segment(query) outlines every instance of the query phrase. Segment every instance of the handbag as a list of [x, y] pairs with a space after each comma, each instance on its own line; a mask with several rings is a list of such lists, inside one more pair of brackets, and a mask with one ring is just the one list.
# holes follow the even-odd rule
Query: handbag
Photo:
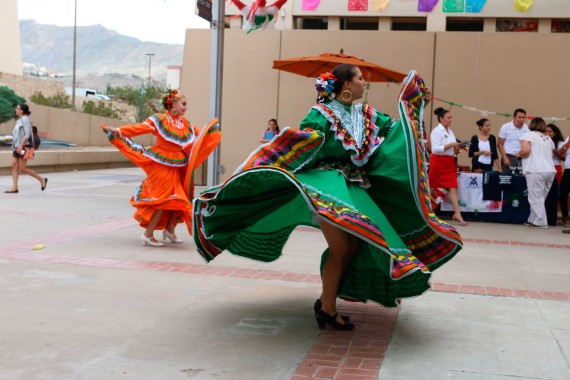
[[24, 154], [23, 159], [28, 160], [33, 160], [34, 158], [34, 148], [30, 147], [27, 147]]

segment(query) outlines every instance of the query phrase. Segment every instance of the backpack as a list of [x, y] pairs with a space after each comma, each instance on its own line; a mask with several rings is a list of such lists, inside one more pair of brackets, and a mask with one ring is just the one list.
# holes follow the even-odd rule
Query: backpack
[[32, 146], [36, 151], [40, 146], [41, 142], [41, 140], [38, 135], [38, 131], [36, 126], [32, 126], [32, 133], [28, 141], [28, 146]]

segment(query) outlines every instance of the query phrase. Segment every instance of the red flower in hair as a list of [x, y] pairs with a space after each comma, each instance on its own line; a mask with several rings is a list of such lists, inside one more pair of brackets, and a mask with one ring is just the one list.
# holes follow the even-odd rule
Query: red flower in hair
[[320, 78], [324, 81], [332, 80], [332, 81], [336, 82], [337, 79], [336, 78], [332, 73], [328, 72], [327, 72], [320, 75]]
[[172, 104], [177, 94], [177, 90], [176, 89], [172, 90], [173, 89], [168, 89], [163, 96], [163, 100], [162, 102], [164, 106]]

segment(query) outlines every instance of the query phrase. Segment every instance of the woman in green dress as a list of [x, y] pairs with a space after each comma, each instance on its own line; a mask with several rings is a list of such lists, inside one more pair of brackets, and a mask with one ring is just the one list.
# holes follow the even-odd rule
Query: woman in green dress
[[365, 104], [352, 103], [364, 96], [366, 83], [358, 66], [342, 64], [317, 79], [318, 104], [311, 109], [298, 129], [286, 128], [270, 142], [257, 148], [224, 184], [204, 191], [194, 204], [193, 224], [194, 238], [200, 252], [208, 262], [225, 250], [240, 256], [267, 262], [278, 259], [291, 232], [299, 225], [321, 228], [328, 246], [321, 259], [322, 294], [315, 303], [315, 317], [320, 328], [328, 324], [339, 330], [349, 330], [355, 328], [347, 316], [339, 316], [336, 310], [336, 297], [354, 301], [373, 301], [388, 307], [396, 307], [400, 299], [419, 295], [428, 290], [431, 272], [452, 258], [461, 248], [461, 238], [454, 228], [439, 220], [431, 210], [421, 126], [423, 108], [429, 93], [420, 77], [413, 70], [406, 78], [399, 99], [400, 121], [395, 121]]

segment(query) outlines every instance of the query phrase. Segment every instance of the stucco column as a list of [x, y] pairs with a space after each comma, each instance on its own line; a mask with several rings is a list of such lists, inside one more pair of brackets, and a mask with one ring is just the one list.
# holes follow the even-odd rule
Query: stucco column
[[446, 14], [443, 13], [442, 6], [443, 1], [439, 1], [436, 5], [431, 12], [427, 13], [427, 20], [426, 31], [436, 32], [445, 31], [446, 29]]
[[332, 17], [328, 17], [328, 30], [332, 30], [336, 31], [340, 30], [340, 17], [336, 17], [330, 16]]

